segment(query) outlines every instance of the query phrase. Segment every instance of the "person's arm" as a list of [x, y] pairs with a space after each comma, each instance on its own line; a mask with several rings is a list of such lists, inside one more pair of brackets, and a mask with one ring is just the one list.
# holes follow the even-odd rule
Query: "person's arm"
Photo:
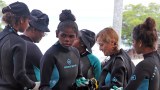
[[[133, 75], [132, 75], [130, 80], [127, 86], [124, 90], [137, 90], [137, 89], [140, 85], [142, 81], [143, 80], [144, 80], [147, 75], [148, 75], [146, 71], [148, 70], [144, 70], [144, 67], [142, 63], [139, 63], [136, 67]], [[149, 67], [148, 65], [147, 67]]]
[[96, 79], [97, 81], [99, 79], [101, 72], [101, 64], [98, 58], [91, 54], [89, 55], [88, 56], [88, 57], [90, 61], [90, 62], [94, 69], [93, 68], [94, 76]]
[[117, 57], [114, 61], [112, 66], [111, 75], [111, 82], [109, 86], [110, 86], [110, 88], [114, 87], [112, 86], [123, 87], [123, 85], [125, 82], [126, 75], [125, 77], [126, 73], [125, 74], [126, 71], [125, 66], [123, 60], [121, 58]]
[[108, 71], [108, 67], [104, 67], [104, 69], [103, 69], [98, 81], [99, 81], [99, 90], [109, 90], [109, 88], [106, 84], [105, 86], [105, 81], [106, 77], [109, 72]]
[[40, 68], [40, 61], [42, 57], [43, 54], [42, 53], [38, 47], [33, 43], [29, 42], [27, 42], [27, 55], [28, 61], [29, 59], [32, 64], [33, 65], [37, 67], [39, 70]]
[[51, 77], [54, 66], [55, 62], [54, 64], [55, 61], [54, 58], [51, 53], [49, 49], [44, 55], [42, 58], [40, 63], [41, 77], [40, 90], [52, 90], [50, 87], [50, 83], [49, 85]]
[[32, 89], [33, 87], [34, 89], [35, 83], [34, 82], [30, 80], [26, 74], [25, 70], [25, 66], [26, 52], [27, 52], [26, 47], [26, 43], [24, 41], [20, 41], [21, 40], [17, 41], [19, 43], [17, 44], [12, 46], [13, 55], [13, 59], [14, 69], [13, 75], [16, 80], [26, 88]]

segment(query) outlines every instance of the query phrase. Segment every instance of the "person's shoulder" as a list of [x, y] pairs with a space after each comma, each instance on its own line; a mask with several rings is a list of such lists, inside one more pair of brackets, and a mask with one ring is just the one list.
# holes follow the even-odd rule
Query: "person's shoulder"
[[57, 49], [56, 45], [53, 45], [48, 49], [47, 50], [45, 53], [46, 54], [56, 54], [58, 51], [58, 47]]
[[136, 68], [140, 68], [144, 69], [154, 67], [154, 64], [153, 66], [152, 61], [151, 63], [149, 59], [145, 59], [143, 60], [136, 65]]
[[27, 44], [27, 48], [30, 49], [39, 49], [39, 48], [35, 43], [28, 41], [25, 40], [26, 44]]
[[28, 41], [24, 40], [27, 44], [29, 46], [38, 47], [35, 43]]
[[88, 54], [88, 57], [95, 58], [93, 59], [99, 60], [97, 56], [92, 53]]
[[19, 36], [14, 34], [10, 34], [10, 38], [12, 39], [10, 39], [13, 44], [25, 44], [26, 46], [26, 42]]

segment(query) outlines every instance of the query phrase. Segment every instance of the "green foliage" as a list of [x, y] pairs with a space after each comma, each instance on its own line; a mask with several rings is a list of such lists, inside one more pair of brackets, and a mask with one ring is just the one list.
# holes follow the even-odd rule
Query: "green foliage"
[[130, 4], [126, 6], [125, 7], [123, 13], [123, 19], [122, 24], [123, 22], [122, 29], [122, 40], [125, 45], [131, 45], [132, 43], [132, 39], [131, 34], [134, 27], [139, 24], [143, 22], [144, 22], [144, 21], [147, 17], [151, 17], [155, 19], [157, 26], [158, 27], [156, 27], [159, 32], [160, 30], [160, 5], [155, 3], [151, 3], [147, 6], [143, 6], [142, 4], [134, 5]]
[[[2, 8], [6, 6], [6, 3], [4, 1], [0, 0], [0, 9], [1, 11], [2, 9]], [[0, 31], [2, 30], [2, 24], [0, 20]], [[2, 12], [0, 11], [0, 18], [1, 20], [2, 14]]]

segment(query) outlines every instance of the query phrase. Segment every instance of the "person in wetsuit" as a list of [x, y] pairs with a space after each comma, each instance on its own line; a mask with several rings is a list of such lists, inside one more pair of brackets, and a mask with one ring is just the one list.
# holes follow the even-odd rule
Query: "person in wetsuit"
[[26, 72], [29, 78], [32, 80], [37, 82], [40, 81], [40, 62], [42, 55], [42, 53], [38, 47], [35, 43], [39, 43], [42, 38], [43, 37], [45, 32], [49, 32], [48, 26], [49, 22], [49, 20], [48, 15], [47, 15], [39, 10], [35, 9], [31, 11], [31, 15], [32, 17], [30, 19], [29, 24], [30, 26], [26, 29], [28, 30], [24, 31], [23, 35], [20, 36], [25, 40], [26, 40], [27, 44], [27, 48], [26, 65]]
[[125, 89], [126, 90], [160, 90], [160, 57], [156, 49], [158, 37], [156, 29], [156, 23], [154, 19], [150, 17], [146, 18], [145, 22], [134, 27], [133, 32], [133, 46], [137, 54], [143, 54], [144, 60], [139, 63], [138, 64], [136, 67], [134, 72], [129, 83]]
[[[72, 44], [77, 37], [78, 33], [78, 27], [75, 21], [76, 20], [74, 16], [71, 11], [72, 10], [62, 10], [62, 13], [61, 13], [59, 18], [60, 22], [58, 25], [56, 32], [56, 36], [58, 39], [58, 41], [47, 50], [42, 58], [40, 66], [41, 73], [41, 77], [40, 90], [72, 90], [72, 86], [75, 82], [76, 78], [78, 78], [82, 76], [80, 68], [79, 69], [80, 62], [79, 58], [80, 58], [78, 50], [76, 48], [72, 47]], [[79, 81], [78, 79], [77, 81]]]
[[95, 33], [91, 31], [86, 29], [83, 29], [79, 31], [79, 37], [74, 41], [73, 46], [77, 48], [79, 51], [80, 55], [81, 59], [80, 57], [82, 72], [83, 76], [88, 79], [95, 78], [97, 80], [98, 80], [101, 72], [101, 65], [99, 60], [96, 56], [92, 54], [92, 52], [91, 48], [94, 46], [95, 42]]
[[0, 90], [22, 90], [33, 89], [33, 90], [37, 89], [37, 85], [34, 81], [30, 80], [26, 74], [25, 69], [25, 62], [27, 49], [26, 48], [26, 44], [24, 40], [16, 33], [19, 32], [24, 32], [24, 30], [26, 30], [28, 26], [29, 16], [30, 16], [30, 12], [26, 4], [22, 2], [14, 2], [7, 6], [2, 9], [3, 16], [2, 19], [7, 25], [6, 26], [0, 34]]
[[118, 46], [118, 35], [115, 30], [112, 30], [114, 29], [107, 27], [109, 28], [105, 28], [98, 33], [96, 37], [96, 40], [99, 45], [99, 49], [103, 52], [105, 56], [110, 56], [110, 58], [105, 65], [100, 76], [99, 81], [99, 90], [109, 90], [114, 86], [121, 87], [125, 87], [127, 84], [134, 70], [134, 66], [135, 67], [129, 56], [127, 54], [123, 49], [119, 49]]

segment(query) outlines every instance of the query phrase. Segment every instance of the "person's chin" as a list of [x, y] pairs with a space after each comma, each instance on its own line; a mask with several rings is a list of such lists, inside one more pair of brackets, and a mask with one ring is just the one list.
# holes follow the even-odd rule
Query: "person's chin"
[[69, 44], [65, 44], [64, 47], [70, 47], [72, 45]]

